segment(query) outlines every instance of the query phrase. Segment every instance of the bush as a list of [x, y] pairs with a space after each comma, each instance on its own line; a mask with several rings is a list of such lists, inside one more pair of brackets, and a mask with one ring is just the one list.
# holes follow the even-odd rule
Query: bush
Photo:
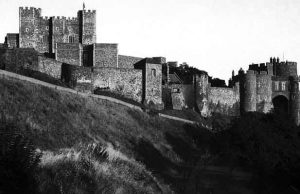
[[[246, 167], [258, 176], [258, 181], [264, 189], [272, 189], [276, 190], [279, 187], [285, 188], [291, 185], [296, 186], [300, 177], [300, 142], [298, 133], [299, 129], [293, 122], [274, 114], [251, 113], [247, 113], [240, 118], [234, 120], [228, 130], [223, 131], [218, 134], [219, 144], [225, 154], [235, 162], [235, 165]], [[274, 185], [274, 188], [270, 188], [270, 185]]]
[[37, 167], [40, 160], [40, 155], [36, 153], [35, 148], [31, 141], [22, 134], [14, 125], [1, 122], [0, 131], [0, 193], [36, 193], [37, 186], [36, 173]]

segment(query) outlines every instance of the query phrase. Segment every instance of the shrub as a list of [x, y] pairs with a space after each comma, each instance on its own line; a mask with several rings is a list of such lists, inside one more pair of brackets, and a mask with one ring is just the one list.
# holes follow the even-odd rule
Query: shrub
[[34, 146], [31, 141], [22, 134], [14, 125], [1, 121], [0, 132], [0, 193], [36, 193], [37, 187], [36, 172], [38, 164], [40, 160], [40, 154], [37, 153]]
[[284, 188], [290, 185], [295, 185], [298, 183], [300, 172], [300, 140], [298, 134], [298, 128], [293, 122], [274, 114], [251, 113], [247, 113], [240, 118], [235, 119], [229, 129], [218, 134], [219, 141], [217, 141], [225, 154], [235, 161], [235, 165], [239, 165], [252, 170], [252, 172], [258, 175], [258, 183], [265, 188], [274, 185], [277, 189], [280, 185]]

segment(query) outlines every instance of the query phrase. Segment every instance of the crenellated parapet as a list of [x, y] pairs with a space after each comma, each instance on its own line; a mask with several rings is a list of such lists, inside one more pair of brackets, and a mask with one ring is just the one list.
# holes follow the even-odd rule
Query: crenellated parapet
[[25, 17], [32, 18], [37, 17], [35, 18], [41, 17], [41, 8], [29, 7], [20, 7], [19, 9], [20, 17]]

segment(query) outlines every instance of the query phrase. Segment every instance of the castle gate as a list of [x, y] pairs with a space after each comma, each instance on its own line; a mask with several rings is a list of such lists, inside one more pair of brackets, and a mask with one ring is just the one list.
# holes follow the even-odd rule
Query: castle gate
[[279, 96], [275, 96], [272, 100], [272, 101], [274, 108], [274, 112], [277, 114], [283, 115], [287, 116], [288, 114], [289, 109], [288, 108], [288, 101], [287, 97], [286, 97], [283, 95], [277, 95]]

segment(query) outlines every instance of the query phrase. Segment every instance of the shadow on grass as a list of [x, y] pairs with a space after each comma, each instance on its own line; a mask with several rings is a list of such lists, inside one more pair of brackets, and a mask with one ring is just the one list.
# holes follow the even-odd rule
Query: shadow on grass
[[165, 172], [170, 168], [174, 167], [174, 165], [171, 161], [161, 154], [161, 152], [157, 149], [149, 142], [147, 140], [141, 139], [140, 139], [136, 145], [135, 148], [136, 153], [138, 154], [137, 159], [138, 160], [144, 163], [147, 167], [149, 169], [155, 173], [156, 173], [160, 174]]

